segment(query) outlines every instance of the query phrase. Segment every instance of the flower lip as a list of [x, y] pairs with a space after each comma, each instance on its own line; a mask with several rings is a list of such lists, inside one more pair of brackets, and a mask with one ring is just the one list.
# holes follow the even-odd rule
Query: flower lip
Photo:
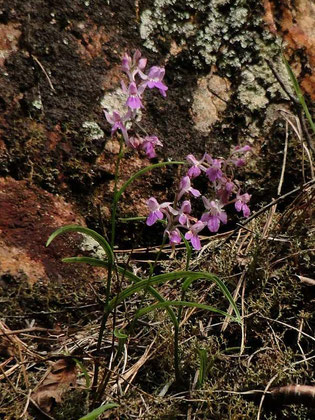
[[194, 197], [198, 197], [202, 194], [196, 189], [195, 189], [191, 186], [191, 182], [189, 176], [185, 176], [181, 179], [180, 186], [180, 190], [178, 196], [178, 201], [185, 193], [190, 192]]
[[210, 181], [214, 182], [215, 181], [222, 178], [223, 174], [221, 169], [222, 161], [218, 159], [212, 159], [210, 168], [207, 169], [206, 173]]
[[159, 89], [160, 93], [165, 97], [166, 96], [166, 92], [168, 88], [162, 81], [164, 77], [165, 73], [165, 68], [156, 66], [152, 66], [149, 71], [147, 75], [141, 72], [139, 72], [140, 77], [144, 80], [143, 81], [140, 86], [141, 87], [141, 91], [145, 89], [145, 87], [149, 87], [150, 89], [155, 88]]
[[187, 226], [189, 221], [188, 216], [191, 212], [191, 204], [189, 200], [185, 200], [182, 204], [181, 207], [177, 213], [179, 223], [183, 226]]
[[143, 106], [140, 95], [138, 91], [136, 83], [132, 82], [131, 82], [128, 88], [128, 94], [129, 94], [126, 104], [129, 108], [134, 109], [143, 108]]
[[150, 213], [146, 221], [147, 226], [151, 226], [158, 220], [162, 220], [164, 217], [165, 214], [168, 218], [169, 216], [169, 212], [171, 212], [171, 202], [165, 202], [161, 204], [159, 204], [157, 200], [153, 197], [152, 197], [147, 201], [147, 205], [150, 211]]
[[203, 164], [208, 155], [206, 154], [204, 154], [203, 158], [199, 161], [196, 159], [194, 155], [190, 154], [186, 156], [186, 160], [192, 165], [188, 171], [187, 175], [191, 178], [195, 178], [199, 176], [201, 173], [201, 171], [206, 172], [207, 169]]
[[250, 200], [251, 199], [251, 195], [247, 193], [242, 194], [242, 195], [238, 192], [236, 197], [235, 208], [238, 212], [242, 211], [243, 212], [243, 216], [247, 218], [251, 213], [250, 209], [247, 204]]
[[181, 238], [180, 231], [176, 228], [171, 231], [167, 230], [166, 229], [166, 233], [167, 233], [169, 237], [170, 243], [172, 246], [177, 245], [181, 242]]
[[190, 230], [185, 234], [185, 239], [190, 240], [192, 245], [195, 250], [200, 250], [201, 248], [201, 244], [200, 239], [198, 235], [199, 232], [205, 227], [205, 223], [204, 223], [200, 220], [195, 223], [195, 224], [190, 226]]

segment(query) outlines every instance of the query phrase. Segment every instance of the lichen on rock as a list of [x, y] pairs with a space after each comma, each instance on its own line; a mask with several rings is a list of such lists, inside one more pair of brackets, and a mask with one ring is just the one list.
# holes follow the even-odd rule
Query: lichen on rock
[[97, 123], [93, 121], [85, 121], [82, 126], [86, 134], [89, 139], [94, 140], [99, 139], [104, 137], [104, 133], [103, 131]]
[[263, 9], [254, 1], [232, 0], [215, 0], [211, 1], [199, 0], [191, 0], [187, 2], [171, 0], [154, 0], [152, 8], [144, 10], [141, 16], [140, 34], [147, 48], [155, 52], [160, 44], [186, 46], [194, 68], [202, 70], [214, 65], [219, 75], [229, 78], [237, 94], [236, 99], [251, 112], [256, 109], [264, 109], [268, 104], [270, 99], [277, 95], [284, 96], [283, 92], [267, 64], [265, 59], [269, 59], [274, 63], [284, 82], [288, 85], [288, 77], [281, 62], [277, 58], [281, 50], [280, 42], [269, 31], [264, 28], [263, 17]]

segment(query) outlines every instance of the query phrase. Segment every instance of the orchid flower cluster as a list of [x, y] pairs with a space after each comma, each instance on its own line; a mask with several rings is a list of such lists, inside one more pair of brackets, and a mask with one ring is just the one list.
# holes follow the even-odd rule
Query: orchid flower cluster
[[[201, 160], [197, 160], [194, 155], [189, 154], [186, 158], [190, 167], [186, 175], [181, 179], [178, 191], [173, 202], [165, 202], [161, 204], [152, 196], [147, 203], [150, 213], [146, 221], [147, 226], [151, 226], [158, 220], [166, 219], [167, 225], [163, 234], [168, 236], [170, 243], [173, 247], [181, 242], [181, 230], [186, 230], [185, 238], [190, 241], [195, 250], [201, 250], [201, 244], [199, 234], [206, 226], [210, 232], [217, 232], [221, 224], [227, 224], [227, 214], [224, 208], [228, 205], [233, 203], [237, 212], [242, 212], [244, 217], [250, 216], [250, 210], [248, 206], [251, 196], [247, 192], [241, 193], [240, 182], [234, 178], [235, 169], [246, 165], [245, 155], [251, 150], [250, 146], [246, 145], [242, 147], [236, 146], [230, 156], [226, 159], [214, 159], [209, 154], [205, 153]], [[212, 197], [208, 198], [202, 195], [199, 190], [195, 189], [192, 184], [193, 180], [202, 174], [204, 174], [210, 182], [212, 189]], [[202, 199], [205, 210], [200, 219], [200, 220], [192, 215], [192, 206], [188, 196]]]
[[136, 121], [140, 109], [144, 107], [142, 101], [143, 94], [146, 88], [152, 89], [157, 88], [163, 97], [166, 97], [166, 92], [168, 88], [163, 82], [165, 71], [164, 67], [152, 66], [145, 74], [145, 70], [147, 63], [147, 59], [142, 57], [140, 51], [136, 50], [132, 57], [125, 53], [122, 62], [121, 69], [128, 77], [128, 86], [122, 79], [121, 83], [122, 89], [127, 98], [125, 103], [126, 111], [123, 115], [115, 110], [111, 114], [104, 110], [107, 121], [112, 125], [111, 134], [113, 136], [117, 130], [120, 130], [126, 144], [129, 148], [144, 150], [149, 159], [156, 157], [155, 146], [162, 146], [162, 142], [155, 136], [145, 135], [144, 137], [135, 132]]
[[[205, 153], [201, 160], [197, 160], [194, 155], [189, 154], [186, 158], [190, 167], [186, 175], [182, 178], [173, 202], [165, 202], [161, 204], [152, 196], [147, 202], [150, 212], [146, 222], [150, 227], [158, 220], [166, 219], [167, 223], [164, 233], [169, 239], [171, 246], [181, 243], [181, 230], [186, 230], [185, 238], [191, 241], [193, 248], [197, 250], [201, 249], [199, 234], [206, 226], [212, 232], [217, 232], [221, 224], [227, 224], [227, 214], [224, 207], [234, 202], [235, 209], [246, 217], [250, 216], [250, 210], [248, 206], [251, 197], [247, 192], [241, 193], [240, 182], [233, 178], [235, 169], [246, 164], [245, 155], [250, 151], [251, 147], [247, 145], [242, 147], [237, 146], [227, 159], [216, 159]], [[155, 146], [163, 146], [157, 136], [148, 135], [138, 122], [139, 111], [144, 107], [142, 101], [143, 94], [146, 88], [152, 89], [157, 88], [162, 96], [166, 98], [166, 92], [169, 88], [162, 82], [166, 71], [163, 67], [153, 66], [146, 72], [147, 59], [141, 56], [141, 52], [137, 49], [131, 58], [126, 52], [122, 60], [121, 69], [127, 76], [128, 83], [121, 81], [122, 89], [126, 96], [126, 113], [119, 113], [116, 109], [111, 113], [104, 111], [106, 119], [112, 125], [111, 132], [112, 137], [119, 129], [127, 147], [144, 151], [149, 159], [156, 157]], [[192, 186], [192, 181], [202, 174], [206, 175], [212, 187], [211, 199], [206, 197]], [[192, 215], [192, 206], [188, 196], [202, 199], [205, 211], [201, 216], [200, 220]], [[140, 137], [135, 128], [139, 128], [146, 134]]]

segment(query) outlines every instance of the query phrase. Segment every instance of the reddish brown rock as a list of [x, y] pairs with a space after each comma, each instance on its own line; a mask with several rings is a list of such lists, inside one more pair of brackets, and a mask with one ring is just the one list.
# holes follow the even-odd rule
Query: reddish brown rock
[[49, 193], [29, 184], [25, 181], [17, 181], [11, 178], [0, 178], [0, 231], [1, 235], [0, 252], [0, 274], [9, 274], [13, 276], [24, 274], [28, 282], [32, 284], [39, 280], [46, 282], [76, 279], [76, 282], [85, 281], [88, 272], [90, 279], [94, 276], [89, 267], [68, 265], [61, 262], [61, 257], [77, 255], [80, 251], [78, 247], [81, 242], [81, 235], [66, 235], [57, 239], [46, 249], [45, 244], [50, 234], [57, 228], [69, 224], [77, 224], [84, 225], [84, 219], [77, 214], [73, 206], [67, 203], [60, 197], [56, 197]]
[[102, 56], [103, 60], [105, 57], [104, 50], [104, 46], [109, 42], [110, 36], [108, 32], [104, 27], [88, 23], [86, 22], [78, 24], [79, 29], [83, 30], [82, 34], [82, 38], [79, 42], [79, 50], [81, 55], [84, 59], [89, 61], [97, 57]]
[[[278, 33], [287, 43], [287, 50], [290, 55], [299, 50], [302, 52], [304, 51], [308, 61], [308, 72], [302, 76], [301, 85], [306, 93], [313, 99], [315, 98], [315, 9], [315, 3], [311, 0], [296, 0], [293, 5], [290, 0], [282, 0], [279, 7], [279, 2], [264, 0], [265, 14], [265, 21], [269, 29], [274, 33]], [[296, 70], [296, 56], [294, 59], [295, 68]], [[274, 26], [276, 21], [279, 27]]]

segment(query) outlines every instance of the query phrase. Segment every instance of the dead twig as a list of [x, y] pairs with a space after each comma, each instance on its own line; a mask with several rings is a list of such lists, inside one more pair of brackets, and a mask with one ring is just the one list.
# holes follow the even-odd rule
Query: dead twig
[[48, 74], [45, 69], [41, 63], [37, 58], [36, 56], [32, 55], [31, 56], [32, 58], [38, 65], [43, 72], [47, 79], [50, 87], [53, 92], [56, 92], [54, 87], [52, 83]]
[[264, 316], [261, 315], [260, 317], [264, 319], [269, 320], [269, 321], [278, 323], [286, 327], [294, 330], [315, 342], [315, 337], [312, 336], [300, 330], [300, 329], [290, 325], [284, 322]]

